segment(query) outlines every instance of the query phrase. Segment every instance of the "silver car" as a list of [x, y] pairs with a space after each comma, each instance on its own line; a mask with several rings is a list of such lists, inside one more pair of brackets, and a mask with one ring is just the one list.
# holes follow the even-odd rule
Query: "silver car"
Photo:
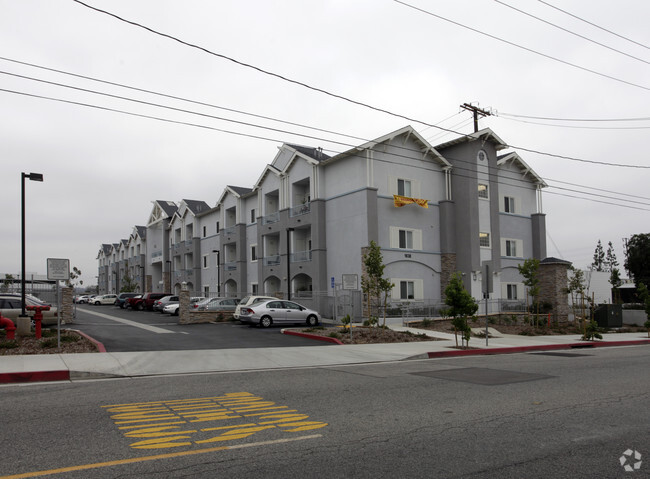
[[310, 326], [316, 326], [320, 321], [320, 314], [297, 303], [289, 301], [275, 299], [273, 300], [258, 302], [247, 306], [241, 307], [239, 314], [239, 320], [243, 323], [260, 326], [266, 328], [275, 323], [304, 323]]
[[239, 302], [239, 299], [233, 298], [212, 298], [199, 302], [197, 309], [200, 311], [213, 311], [230, 312], [234, 312], [236, 307]]

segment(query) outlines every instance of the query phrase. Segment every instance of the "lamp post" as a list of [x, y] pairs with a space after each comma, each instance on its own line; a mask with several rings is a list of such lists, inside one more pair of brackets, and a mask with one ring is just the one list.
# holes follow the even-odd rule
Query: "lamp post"
[[173, 293], [172, 286], [172, 272], [171, 270], [172, 266], [172, 262], [171, 260], [167, 260], [164, 262], [168, 263], [169, 286], [169, 291], [167, 292]]
[[295, 228], [287, 228], [286, 233], [287, 231], [287, 284], [288, 282], [287, 289], [287, 298], [290, 302], [291, 298], [291, 278], [290, 273], [291, 251], [291, 245], [290, 238], [291, 232], [293, 232]]
[[21, 263], [21, 318], [27, 317], [25, 305], [25, 287], [26, 289], [25, 280], [25, 214], [25, 180], [26, 178], [32, 181], [36, 181], [43, 182], [43, 174], [35, 173], [25, 174], [27, 173], [21, 173], [21, 230], [22, 240]]
[[220, 250], [212, 250], [213, 253], [216, 253], [217, 259], [217, 296], [220, 297], [221, 286], [220, 283]]
[[139, 269], [140, 269], [140, 273], [142, 285], [142, 290], [143, 294], [146, 290], [145, 289], [145, 267], [141, 265], [138, 265]]

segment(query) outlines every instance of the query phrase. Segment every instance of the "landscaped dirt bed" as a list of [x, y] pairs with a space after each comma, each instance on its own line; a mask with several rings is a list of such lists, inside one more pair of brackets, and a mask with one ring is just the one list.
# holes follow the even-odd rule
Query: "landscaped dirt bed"
[[337, 339], [345, 344], [362, 344], [385, 343], [393, 343], [423, 341], [435, 341], [440, 339], [420, 334], [415, 334], [404, 332], [395, 331], [383, 328], [357, 327], [352, 327], [352, 339], [350, 339], [350, 332], [340, 327], [317, 327], [315, 328], [300, 329], [292, 330], [297, 332]]
[[37, 339], [33, 334], [29, 336], [16, 336], [16, 340], [7, 340], [3, 329], [0, 333], [0, 355], [22, 355], [45, 354], [92, 353], [98, 352], [97, 346], [91, 341], [74, 331], [66, 330], [61, 330], [61, 348], [57, 348], [58, 342], [56, 331], [43, 330], [42, 339]]

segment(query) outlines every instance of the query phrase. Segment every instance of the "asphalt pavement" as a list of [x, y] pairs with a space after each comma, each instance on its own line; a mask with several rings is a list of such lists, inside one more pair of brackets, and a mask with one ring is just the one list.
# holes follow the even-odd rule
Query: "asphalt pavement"
[[[249, 349], [229, 349], [87, 353], [81, 354], [58, 354], [3, 356], [0, 361], [0, 383], [14, 383], [44, 381], [67, 381], [103, 378], [127, 378], [160, 375], [193, 374], [221, 372], [313, 367], [433, 358], [488, 354], [506, 354], [545, 350], [566, 350], [580, 348], [634, 346], [650, 345], [650, 340], [646, 333], [605, 333], [602, 340], [582, 341], [579, 335], [527, 336], [496, 334], [486, 342], [485, 338], [473, 338], [470, 343], [471, 349], [463, 350], [455, 348], [454, 334], [410, 328], [396, 323], [388, 325], [392, 329], [426, 334], [439, 340], [401, 343], [348, 345], [336, 345], [284, 347], [273, 347]], [[278, 334], [286, 331], [278, 329]], [[310, 335], [301, 333], [305, 338]]]

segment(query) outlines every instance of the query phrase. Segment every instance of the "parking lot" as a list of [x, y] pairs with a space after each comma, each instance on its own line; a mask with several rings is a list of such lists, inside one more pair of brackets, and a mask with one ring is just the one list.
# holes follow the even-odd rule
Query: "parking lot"
[[259, 348], [303, 346], [323, 346], [329, 343], [281, 334], [281, 327], [274, 326], [267, 329], [246, 326], [236, 322], [178, 325], [178, 318], [157, 312], [124, 310], [113, 306], [77, 305], [75, 322], [63, 327], [80, 330], [103, 344], [108, 352], [147, 351]]

